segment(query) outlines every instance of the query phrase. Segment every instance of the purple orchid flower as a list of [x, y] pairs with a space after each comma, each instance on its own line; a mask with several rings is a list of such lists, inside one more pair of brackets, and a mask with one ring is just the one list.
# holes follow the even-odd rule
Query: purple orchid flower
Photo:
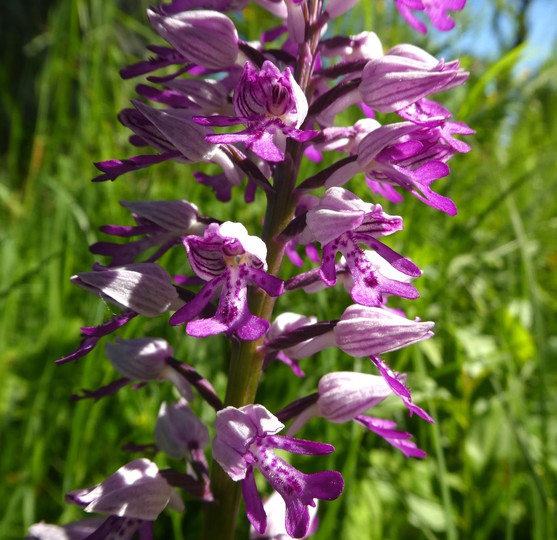
[[217, 164], [221, 167], [226, 178], [232, 185], [239, 185], [244, 175], [233, 162], [228, 154], [217, 146], [206, 141], [206, 136], [210, 134], [210, 129], [191, 120], [195, 110], [173, 108], [163, 109], [153, 108], [138, 100], [131, 100], [136, 109], [125, 109], [120, 113], [119, 118], [122, 123], [134, 132], [131, 141], [137, 146], [151, 146], [161, 153], [157, 155], [141, 155], [122, 160], [112, 159], [94, 164], [103, 174], [96, 177], [94, 181], [114, 180], [123, 174], [169, 160], [174, 160], [185, 163], [210, 162]]
[[[396, 423], [392, 421], [368, 416], [363, 413], [377, 405], [395, 392], [387, 380], [382, 376], [351, 372], [333, 372], [325, 375], [319, 380], [317, 399], [303, 410], [298, 413], [288, 430], [289, 435], [296, 434], [311, 418], [322, 417], [333, 423], [344, 423], [350, 421], [356, 421], [385, 439], [388, 443], [402, 451], [408, 457], [425, 457], [426, 453], [419, 449], [414, 442], [410, 441], [412, 434], [396, 430]], [[410, 401], [410, 413], [420, 411], [419, 415], [431, 421], [426, 413]], [[406, 379], [406, 375], [400, 375], [397, 380], [401, 385]]]
[[107, 268], [101, 267], [94, 271], [79, 273], [71, 278], [72, 283], [121, 307], [130, 309], [141, 315], [149, 317], [155, 317], [169, 310], [179, 308], [182, 303], [167, 271], [157, 264], [151, 263], [137, 263], [117, 267]]
[[177, 459], [187, 456], [191, 456], [206, 464], [202, 449], [209, 443], [209, 436], [207, 428], [189, 407], [187, 401], [181, 399], [176, 403], [169, 405], [165, 402], [161, 404], [154, 433], [157, 446], [169, 456]]
[[231, 19], [218, 11], [204, 10], [195, 10], [172, 13], [165, 13], [162, 9], [151, 8], [146, 11], [152, 27], [188, 61], [203, 67], [218, 70], [228, 68], [235, 63], [239, 52], [237, 31]]
[[320, 200], [318, 205], [308, 211], [306, 217], [307, 228], [300, 236], [301, 243], [319, 241], [323, 247], [323, 259], [320, 272], [321, 277], [326, 285], [331, 286], [336, 283], [335, 257], [338, 250], [342, 253], [354, 282], [351, 292], [352, 299], [359, 304], [371, 306], [378, 306], [382, 304], [382, 293], [393, 294], [407, 298], [418, 298], [417, 290], [411, 284], [393, 280], [381, 273], [359, 246], [361, 242], [373, 249], [397, 270], [409, 276], [416, 277], [422, 273], [409, 259], [404, 258], [377, 240], [379, 237], [391, 234], [402, 229], [402, 218], [385, 214], [380, 205], [365, 203], [355, 195], [342, 188], [330, 188]]
[[395, 350], [429, 338], [433, 336], [432, 329], [435, 323], [409, 320], [394, 310], [383, 307], [370, 307], [358, 305], [352, 305], [347, 308], [339, 320], [315, 322], [299, 326], [297, 316], [290, 316], [285, 322], [292, 322], [286, 325], [282, 333], [267, 342], [262, 349], [265, 354], [269, 354], [287, 350], [289, 359], [300, 359], [308, 357], [334, 345], [353, 357], [363, 357], [381, 354]]
[[171, 382], [185, 399], [190, 402], [194, 399], [193, 390], [187, 380], [168, 364], [168, 359], [173, 357], [173, 349], [166, 340], [158, 338], [140, 338], [136, 339], [117, 339], [115, 343], [107, 343], [105, 349], [107, 358], [118, 372], [131, 381], [149, 382], [154, 380]]
[[358, 90], [363, 102], [376, 111], [383, 112], [394, 112], [411, 104], [422, 98], [463, 84], [467, 79], [469, 74], [461, 69], [458, 60], [447, 62], [437, 59], [418, 47], [407, 44], [394, 46], [381, 58], [369, 60], [362, 72], [361, 81]]
[[[385, 381], [384, 377], [352, 372], [328, 373], [319, 380], [319, 396], [317, 402], [317, 406], [322, 416], [331, 422], [340, 423], [352, 420], [356, 421], [385, 439], [388, 443], [402, 451], [406, 457], [425, 457], [426, 453], [418, 448], [414, 442], [408, 440], [413, 436], [409, 433], [396, 430], [396, 423], [390, 420], [375, 418], [362, 414], [394, 393], [390, 385]], [[401, 374], [398, 379], [402, 384], [405, 380], [406, 376]], [[411, 414], [417, 410], [413, 403]], [[431, 420], [428, 415], [426, 419]]]
[[267, 523], [267, 517], [256, 487], [254, 475], [254, 468], [258, 469], [284, 500], [286, 507], [286, 531], [291, 537], [302, 538], [307, 534], [310, 524], [309, 506], [315, 506], [315, 499], [326, 500], [333, 500], [339, 497], [343, 489], [342, 475], [335, 471], [326, 471], [307, 475], [300, 472], [275, 454], [273, 450], [284, 450], [295, 454], [314, 455], [325, 455], [335, 451], [331, 445], [283, 436], [275, 435], [285, 427], [281, 422], [261, 405], [247, 405], [239, 409], [228, 407], [218, 412], [215, 424], [216, 435], [212, 447], [213, 457], [234, 481], [241, 481], [248, 519], [259, 533], [264, 533]]
[[316, 131], [298, 129], [306, 117], [308, 109], [306, 97], [288, 68], [282, 73], [271, 61], [265, 61], [260, 70], [248, 61], [244, 66], [242, 76], [236, 87], [233, 102], [236, 117], [214, 116], [193, 118], [199, 124], [215, 126], [230, 126], [242, 123], [247, 129], [238, 133], [208, 135], [205, 140], [212, 143], [223, 144], [244, 143], [247, 149], [251, 149], [256, 155], [268, 161], [275, 162], [284, 160], [284, 149], [287, 136], [299, 142], [307, 141], [316, 135]]
[[444, 144], [444, 133], [436, 126], [419, 125], [412, 122], [400, 122], [373, 128], [359, 143], [356, 155], [344, 159], [303, 182], [298, 188], [302, 191], [316, 188], [324, 185], [328, 187], [343, 185], [359, 172], [365, 173], [368, 186], [375, 192], [384, 196], [392, 202], [399, 202], [403, 199], [393, 186], [401, 187], [426, 204], [450, 215], [454, 215], [458, 212], [452, 200], [433, 191], [430, 186], [436, 180], [448, 175], [449, 169], [446, 163], [455, 153], [454, 145]]
[[147, 262], [154, 262], [173, 246], [181, 243], [181, 238], [189, 234], [202, 234], [206, 226], [200, 219], [198, 210], [195, 205], [184, 200], [173, 201], [138, 201], [134, 202], [120, 201], [121, 205], [130, 211], [137, 225], [130, 226], [106, 225], [99, 230], [113, 236], [117, 236], [126, 238], [138, 236], [143, 238], [124, 244], [120, 244], [109, 242], [98, 242], [89, 246], [92, 253], [113, 257], [109, 266], [114, 267], [134, 263], [138, 256], [154, 246], [160, 246], [158, 250], [148, 258]]
[[[318, 98], [321, 102], [318, 108], [317, 102], [312, 103], [311, 112], [319, 112], [319, 119], [327, 125], [331, 125], [336, 115], [351, 105], [363, 103], [367, 108], [377, 112], [396, 112], [427, 96], [459, 86], [467, 80], [469, 73], [462, 70], [457, 60], [447, 62], [443, 59], [439, 60], [420, 48], [409, 44], [401, 44], [392, 48], [383, 55], [373, 57], [366, 63], [358, 61], [341, 65], [340, 73], [334, 67], [325, 72], [334, 76], [345, 75], [341, 83]], [[348, 67], [347, 74], [342, 73]]]
[[204, 450], [209, 441], [208, 429], [189, 407], [185, 399], [181, 399], [177, 402], [169, 405], [165, 401], [161, 404], [154, 432], [155, 441], [159, 449], [169, 456], [177, 459], [185, 458], [197, 478], [198, 487], [195, 494], [204, 500], [209, 501], [214, 500], [210, 488], [209, 469]]
[[[284, 281], [266, 273], [266, 246], [259, 237], [249, 236], [244, 226], [238, 223], [226, 222], [221, 225], [211, 224], [206, 228], [205, 237], [187, 236], [184, 241], [190, 263], [197, 276], [207, 281], [195, 298], [180, 309], [171, 317], [170, 324], [175, 325], [187, 323], [186, 330], [188, 334], [197, 337], [204, 337], [224, 332], [230, 337], [234, 332], [242, 340], [257, 340], [267, 332], [270, 326], [268, 322], [250, 313], [247, 301], [247, 287], [249, 283], [256, 285], [272, 296], [280, 296], [284, 288]], [[221, 289], [218, 308], [215, 316], [209, 319], [191, 320], [198, 316], [220, 287]]]
[[423, 34], [427, 33], [427, 27], [421, 20], [416, 17], [413, 11], [423, 11], [428, 17], [436, 29], [442, 31], [449, 31], [454, 28], [455, 24], [454, 20], [447, 14], [447, 11], [461, 11], [465, 6], [467, 0], [394, 0], [397, 8], [400, 13], [412, 28]]
[[40, 540], [61, 539], [81, 540], [86, 538], [90, 540], [105, 540], [113, 538], [130, 540], [138, 530], [142, 539], [152, 538], [152, 523], [165, 508], [169, 506], [180, 512], [184, 509], [183, 503], [179, 496], [160, 473], [155, 463], [145, 459], [137, 459], [122, 467], [102, 483], [90, 488], [74, 490], [66, 496], [67, 501], [83, 507], [86, 512], [94, 512], [110, 515], [106, 520], [84, 521], [60, 527], [51, 526], [44, 524], [36, 524], [30, 528], [31, 538], [36, 538]]

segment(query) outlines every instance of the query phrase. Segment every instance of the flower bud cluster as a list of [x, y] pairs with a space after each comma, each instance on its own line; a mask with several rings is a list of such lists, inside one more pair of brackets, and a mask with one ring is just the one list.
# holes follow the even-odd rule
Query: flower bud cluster
[[[110, 516], [95, 529], [97, 536], [131, 538], [137, 530], [147, 535], [153, 522], [167, 504], [180, 509], [173, 486], [206, 503], [217, 502], [223, 515], [238, 509], [226, 480], [211, 481], [205, 448], [209, 443], [209, 431], [191, 405], [196, 391], [216, 411], [212, 444], [213, 480], [224, 472], [232, 481], [240, 483], [253, 538], [305, 538], [317, 529], [316, 502], [339, 498], [345, 484], [339, 471], [301, 472], [275, 451], [316, 457], [334, 452], [331, 444], [292, 437], [316, 416], [337, 425], [354, 420], [411, 458], [426, 455], [393, 421], [365, 414], [394, 394], [411, 413], [433, 423], [428, 413], [412, 401], [405, 374], [397, 373], [379, 356], [430, 338], [435, 323], [412, 320], [387, 305], [390, 296], [413, 300], [420, 295], [412, 281], [422, 273], [416, 264], [389, 246], [388, 237], [403, 230], [403, 218], [386, 212], [382, 206], [401, 202], [406, 191], [433, 209], [456, 215], [455, 203], [432, 189], [432, 183], [449, 174], [448, 162], [456, 152], [467, 152], [471, 147], [453, 136], [474, 133], [467, 125], [451, 120], [451, 113], [428, 97], [463, 84], [468, 76], [456, 60], [437, 59], [414, 45], [400, 44], [385, 50], [378, 36], [369, 30], [353, 36], [328, 35], [327, 24], [353, 7], [356, 0], [255, 0], [281, 22], [256, 42], [243, 40], [233, 14], [246, 8], [247, 0], [174, 1], [147, 10], [148, 21], [165, 44], [148, 47], [154, 57], [121, 70], [124, 78], [150, 75], [136, 90], [142, 98], [120, 113], [120, 122], [132, 131], [131, 144], [157, 151], [96, 163], [101, 182], [168, 160], [200, 166], [193, 174], [196, 181], [210, 187], [222, 203], [241, 191], [247, 204], [259, 189], [267, 204], [261, 235], [248, 230], [224, 205], [218, 217], [203, 216], [195, 204], [179, 197], [172, 201], [121, 201], [133, 218], [135, 225], [108, 225], [100, 229], [108, 235], [132, 240], [126, 243], [99, 242], [90, 246], [93, 253], [110, 259], [74, 276], [71, 281], [123, 310], [100, 326], [84, 328], [79, 348], [58, 362], [63, 363], [86, 356], [100, 340], [136, 317], [167, 317], [194, 339], [225, 335], [234, 345], [225, 404], [207, 380], [191, 366], [175, 359], [171, 345], [159, 338], [120, 339], [106, 345], [106, 356], [123, 378], [104, 388], [77, 397], [101, 398], [133, 381], [135, 389], [155, 381], [171, 381], [180, 396], [178, 402], [161, 404], [151, 447], [182, 463], [182, 469], [160, 471], [149, 459], [134, 460], [96, 487], [69, 493], [68, 501]], [[310, 368], [321, 375], [317, 390], [274, 413], [253, 401], [260, 374], [276, 359], [286, 363], [299, 378]], [[282, 295], [302, 289], [309, 295], [342, 282], [353, 303], [321, 322], [313, 314], [309, 300], [305, 314], [272, 311]], [[422, 33], [426, 26], [412, 11], [423, 11], [438, 30], [449, 30], [454, 23], [446, 11], [463, 9], [465, 1], [394, 0], [409, 24]], [[330, 346], [351, 357], [367, 357], [370, 373], [323, 372], [318, 353]], [[181, 258], [184, 274], [171, 276], [160, 262], [170, 249]], [[259, 494], [254, 471], [266, 478], [274, 493], [264, 503]], [[371, 193], [366, 201], [351, 192], [361, 172]], [[285, 277], [280, 265], [286, 254], [301, 271]], [[343, 125], [347, 107], [356, 107], [363, 117], [351, 125]], [[30, 530], [33, 537], [46, 538], [50, 527], [39, 523]], [[301, 161], [313, 162], [314, 174], [300, 178]], [[381, 125], [376, 113], [393, 113], [394, 122]], [[325, 153], [334, 157], [331, 165], [319, 167]], [[285, 435], [278, 434], [291, 419]]]

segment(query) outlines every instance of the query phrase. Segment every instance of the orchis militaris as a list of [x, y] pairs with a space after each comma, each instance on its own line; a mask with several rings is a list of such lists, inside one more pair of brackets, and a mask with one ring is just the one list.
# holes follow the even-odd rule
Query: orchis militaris
[[[316, 458], [335, 451], [330, 443], [292, 437], [316, 416], [336, 424], [354, 421], [377, 434], [406, 456], [420, 458], [426, 455], [393, 421], [364, 414], [394, 394], [409, 411], [431, 423], [434, 419], [413, 401], [404, 374], [396, 373], [380, 355], [431, 338], [434, 323], [410, 319], [387, 305], [390, 295], [412, 300], [420, 296], [412, 280], [422, 275], [417, 265], [389, 246], [388, 237], [403, 230], [403, 217], [389, 213], [406, 191], [427, 205], [422, 211], [457, 214], [454, 202], [439, 192], [437, 181], [449, 174], [448, 162], [454, 154], [471, 148], [454, 136], [474, 133], [428, 96], [462, 85], [468, 76], [456, 60], [437, 59], [412, 44], [396, 44], [385, 50], [378, 36], [369, 30], [353, 36], [332, 35], [330, 21], [352, 8], [358, 0], [254, 0], [277, 19], [276, 27], [262, 34], [258, 42], [244, 40], [234, 23], [248, 0], [174, 0], [146, 12], [153, 28], [167, 44], [148, 46], [153, 56], [121, 71], [124, 79], [150, 74], [136, 89], [141, 97], [119, 115], [120, 122], [132, 131], [131, 144], [156, 150], [126, 158], [97, 162], [99, 183], [168, 160], [202, 167], [192, 174], [196, 181], [211, 188], [222, 203], [241, 193], [246, 203], [253, 201], [258, 190], [267, 202], [260, 232], [248, 228], [224, 205], [217, 216], [207, 216], [177, 188], [175, 201], [121, 201], [136, 224], [103, 226], [102, 233], [130, 240], [126, 243], [96, 242], [90, 251], [109, 259], [71, 278], [73, 282], [122, 310], [100, 325], [82, 328], [83, 338], [76, 350], [58, 361], [62, 364], [84, 357], [103, 339], [137, 317], [164, 317], [191, 337], [229, 340], [232, 351], [224, 400], [194, 367], [177, 360], [169, 343], [156, 336], [106, 342], [106, 356], [123, 377], [98, 390], [85, 390], [73, 399], [104, 398], [132, 382], [135, 388], [167, 380], [176, 388], [177, 402], [162, 402], [150, 447], [177, 461], [176, 469], [160, 470], [148, 459], [136, 459], [94, 488], [70, 492], [68, 500], [108, 519], [60, 527], [38, 524], [30, 528], [31, 538], [131, 538], [138, 531], [142, 539], [152, 535], [152, 523], [167, 505], [182, 509], [175, 486], [207, 506], [203, 539], [233, 539], [242, 494], [253, 538], [305, 538], [318, 528], [317, 501], [331, 501], [342, 495], [344, 482], [340, 473], [329, 469], [306, 475], [275, 450]], [[265, 395], [256, 394], [259, 378], [273, 360], [284, 361], [299, 378], [310, 368], [321, 376], [316, 392], [290, 403], [265, 403]], [[277, 312], [281, 296], [302, 288], [310, 296], [341, 281], [353, 304], [318, 322], [308, 301], [303, 314]], [[423, 33], [427, 25], [413, 13], [423, 11], [439, 31], [455, 26], [447, 11], [461, 11], [466, 0], [393, 0], [411, 26]], [[348, 357], [365, 357], [370, 373], [326, 372], [318, 361], [320, 350], [334, 346]], [[213, 408], [215, 434], [208, 452], [209, 431], [191, 405], [196, 392]], [[183, 272], [172, 277], [160, 262], [171, 249], [181, 260]], [[369, 190], [366, 201], [353, 194], [356, 173], [363, 173]], [[343, 126], [347, 106], [362, 112], [360, 120]], [[286, 254], [298, 269], [294, 275], [286, 275], [281, 263]], [[313, 163], [314, 173], [301, 178], [299, 172], [303, 159]], [[261, 474], [271, 487], [260, 494], [255, 474]], [[394, 113], [389, 123], [381, 124], [374, 113]], [[319, 167], [324, 154], [335, 156], [332, 165]], [[203, 371], [192, 349], [190, 361]], [[285, 434], [277, 435], [290, 422]]]

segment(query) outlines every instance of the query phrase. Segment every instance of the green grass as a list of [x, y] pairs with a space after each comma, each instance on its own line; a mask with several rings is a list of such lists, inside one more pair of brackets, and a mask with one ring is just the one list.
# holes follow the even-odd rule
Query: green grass
[[[557, 64], [546, 65], [540, 73], [519, 80], [510, 75], [518, 54], [512, 52], [492, 66], [467, 58], [473, 74], [465, 88], [449, 97], [454, 116], [476, 128], [472, 152], [451, 161], [451, 176], [437, 183], [459, 205], [459, 215], [451, 219], [407, 197], [400, 207], [385, 206], [388, 212], [404, 215], [405, 230], [394, 243], [425, 271], [418, 283], [421, 299], [402, 303], [408, 315], [436, 321], [436, 339], [387, 357], [392, 366], [407, 373], [415, 400], [437, 418], [434, 427], [409, 417], [394, 399], [377, 410], [413, 433], [429, 458], [409, 461], [372, 434], [350, 425], [308, 424], [302, 436], [335, 443], [336, 453], [318, 463], [299, 458], [302, 469], [337, 467], [348, 482], [341, 500], [322, 504], [318, 539], [374, 540], [379, 538], [470, 539], [528, 538], [543, 540], [555, 537], [557, 466], [554, 447], [557, 436], [556, 404], [557, 294], [557, 186], [555, 148], [557, 144]], [[91, 185], [92, 161], [131, 155], [126, 131], [114, 120], [133, 94], [134, 81], [121, 82], [117, 70], [144, 54], [143, 44], [153, 36], [136, 2], [88, 0], [39, 1], [28, 11], [15, 2], [3, 32], [7, 61], [1, 66], [2, 142], [0, 149], [0, 345], [0, 539], [21, 539], [29, 525], [40, 520], [63, 523], [83, 516], [79, 509], [64, 504], [63, 493], [98, 482], [133, 457], [121, 450], [121, 444], [150, 442], [159, 401], [170, 396], [169, 388], [150, 385], [138, 392], [128, 389], [100, 402], [71, 403], [67, 398], [81, 388], [96, 388], [117, 377], [99, 348], [77, 365], [54, 366], [53, 361], [71, 351], [78, 343], [80, 326], [98, 323], [109, 316], [111, 308], [68, 283], [70, 275], [89, 268], [94, 259], [86, 246], [100, 238], [96, 227], [108, 223], [124, 223], [128, 219], [118, 199], [189, 198], [205, 212], [227, 220], [241, 215], [258, 226], [257, 206], [245, 210], [239, 201], [221, 207], [214, 203], [209, 192], [194, 184], [189, 169], [166, 164], [101, 185]], [[167, 326], [165, 320], [133, 321], [121, 336], [160, 335], [172, 340], [177, 356], [193, 364], [223, 392], [227, 350], [226, 340], [194, 340]], [[275, 410], [304, 393], [313, 392], [320, 375], [332, 369], [370, 369], [366, 363], [327, 350], [317, 358], [302, 364], [309, 376], [298, 384], [281, 364], [272, 366], [262, 380], [259, 397]], [[301, 292], [284, 299], [282, 306], [322, 318], [336, 317], [349, 300], [338, 287], [308, 299]], [[188, 500], [185, 520], [169, 511], [157, 525], [165, 538], [192, 538], [199, 525], [199, 504]], [[354, 15], [341, 22], [348, 27], [389, 21], [390, 14], [362, 4], [361, 19]], [[386, 43], [396, 43], [406, 30], [399, 23], [380, 35]], [[244, 24], [256, 38], [260, 11], [247, 11]], [[199, 413], [209, 421], [212, 413], [197, 402]]]

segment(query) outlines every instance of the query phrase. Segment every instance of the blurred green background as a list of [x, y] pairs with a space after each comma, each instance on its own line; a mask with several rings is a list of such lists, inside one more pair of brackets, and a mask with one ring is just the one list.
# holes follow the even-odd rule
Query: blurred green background
[[[388, 3], [365, 1], [336, 23], [336, 29], [351, 33], [375, 29], [386, 47], [409, 40], [434, 54], [460, 58], [472, 74], [466, 86], [441, 98], [455, 116], [478, 131], [469, 141], [474, 151], [451, 160], [451, 175], [436, 186], [456, 202], [460, 213], [452, 219], [407, 197], [399, 207], [383, 203], [388, 212], [404, 215], [405, 229], [391, 244], [425, 271], [416, 284], [422, 295], [418, 301], [398, 303], [410, 316], [436, 321], [436, 338], [386, 357], [397, 371], [407, 372], [414, 399], [438, 421], [432, 426], [411, 418], [394, 398], [377, 408], [377, 415], [395, 419], [429, 455], [425, 460], [408, 460], [377, 437], [353, 425], [329, 425], [317, 421], [304, 428], [303, 437], [335, 443], [336, 453], [320, 460], [295, 459], [304, 471], [335, 467], [343, 473], [347, 488], [339, 501], [321, 504], [319, 539], [543, 539], [555, 537], [557, 476], [556, 358], [557, 342], [557, 174], [557, 60], [551, 57], [533, 70], [519, 65], [530, 30], [525, 14], [530, 2], [486, 2], [494, 10], [481, 24], [495, 40], [483, 56], [469, 55], [460, 35], [473, 42], [480, 19], [464, 11], [449, 38], [413, 34]], [[149, 443], [160, 401], [173, 395], [169, 388], [152, 384], [137, 392], [129, 388], [99, 402], [69, 402], [69, 396], [83, 388], [94, 389], [118, 377], [99, 348], [76, 365], [54, 366], [54, 360], [71, 352], [79, 342], [79, 326], [98, 324], [110, 316], [113, 308], [70, 284], [69, 276], [88, 269], [95, 260], [87, 245], [103, 237], [96, 229], [106, 223], [131, 223], [118, 199], [186, 198], [197, 204], [203, 213], [223, 219], [244, 219], [255, 232], [261, 216], [258, 202], [245, 210], [237, 190], [235, 203], [216, 205], [209, 190], [196, 185], [189, 169], [169, 163], [127, 175], [115, 182], [92, 185], [93, 161], [132, 155], [126, 132], [115, 119], [118, 111], [129, 104], [137, 81], [121, 81], [117, 70], [145, 56], [145, 44], [156, 39], [144, 16], [148, 3], [140, 0], [35, 0], [5, 3], [0, 21], [0, 205], [0, 539], [22, 539], [29, 525], [40, 520], [63, 523], [84, 517], [79, 509], [65, 505], [63, 493], [98, 482], [138, 455], [121, 451], [123, 443]], [[228, 346], [225, 339], [195, 341], [161, 319], [133, 321], [119, 336], [166, 336], [173, 344], [177, 357], [193, 364], [223, 393]], [[297, 381], [284, 365], [271, 366], [262, 381], [258, 399], [274, 411], [299, 396], [314, 391], [319, 377], [332, 369], [358, 369], [371, 372], [369, 364], [327, 350], [317, 358], [303, 361], [307, 379]], [[286, 297], [280, 306], [322, 319], [338, 317], [350, 299], [339, 286], [310, 298], [300, 292]], [[185, 517], [167, 511], [156, 524], [159, 538], [193, 538], [200, 525], [200, 504], [188, 500]], [[245, 37], [253, 39], [271, 23], [261, 10], [250, 6], [238, 24]], [[209, 422], [213, 413], [197, 400], [196, 411]], [[182, 252], [166, 262], [177, 269], [186, 263]], [[503, 33], [497, 32], [502, 16], [507, 22]], [[238, 538], [246, 538], [246, 525], [240, 527]], [[157, 456], [160, 466], [173, 462]]]

